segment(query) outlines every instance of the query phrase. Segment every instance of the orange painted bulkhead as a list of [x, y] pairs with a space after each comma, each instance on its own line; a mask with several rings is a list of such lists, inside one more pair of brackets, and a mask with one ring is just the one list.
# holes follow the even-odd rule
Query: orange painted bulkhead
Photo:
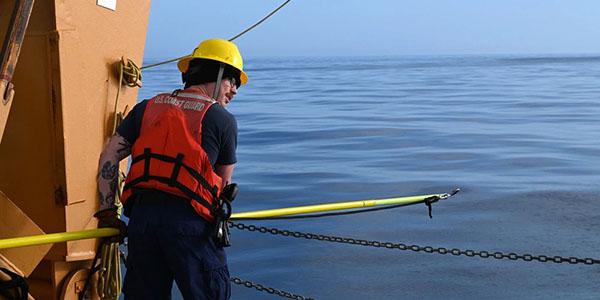
[[[96, 180], [98, 157], [112, 130], [115, 98], [119, 86], [116, 65], [122, 57], [130, 58], [140, 65], [142, 61], [150, 6], [150, 0], [117, 0], [115, 10], [100, 6], [96, 0], [73, 1], [50, 1], [35, 1], [12, 81], [15, 93], [0, 144], [0, 189], [10, 201], [44, 232], [51, 233], [96, 228], [97, 222], [92, 216], [98, 207]], [[93, 239], [55, 244], [29, 277], [33, 297], [41, 299], [58, 298], [63, 280], [70, 273], [86, 265], [94, 255], [96, 243]], [[137, 89], [122, 86], [117, 112], [131, 107], [136, 103]], [[5, 37], [14, 1], [1, 1], [0, 6], [0, 37]]]

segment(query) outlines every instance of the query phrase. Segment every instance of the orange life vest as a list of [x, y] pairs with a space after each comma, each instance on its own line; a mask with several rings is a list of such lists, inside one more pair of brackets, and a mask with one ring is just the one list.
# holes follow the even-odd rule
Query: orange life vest
[[142, 121], [140, 134], [131, 149], [132, 161], [129, 173], [126, 180], [121, 200], [124, 204], [133, 195], [133, 189], [152, 189], [161, 191], [191, 200], [192, 205], [198, 214], [210, 222], [214, 221], [214, 213], [217, 208], [218, 198], [222, 190], [222, 179], [215, 173], [207, 155], [202, 146], [202, 122], [206, 112], [215, 101], [184, 89], [176, 94], [160, 94], [149, 100], [146, 106]]

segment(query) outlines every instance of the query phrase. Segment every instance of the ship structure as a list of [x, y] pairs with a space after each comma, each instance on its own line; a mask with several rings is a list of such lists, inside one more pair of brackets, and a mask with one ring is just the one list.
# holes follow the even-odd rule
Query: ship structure
[[[92, 216], [98, 207], [96, 181], [98, 157], [113, 130], [116, 119], [120, 118], [127, 107], [132, 107], [136, 103], [137, 89], [128, 87], [120, 82], [118, 70], [121, 61], [142, 62], [150, 7], [150, 0], [120, 0], [53, 1], [13, 0], [0, 2], [0, 35], [2, 39], [0, 86], [0, 239], [48, 233], [67, 232], [97, 228], [97, 220]], [[82, 289], [98, 245], [97, 238], [69, 242], [0, 250], [0, 266], [26, 277], [31, 299], [77, 299]]]

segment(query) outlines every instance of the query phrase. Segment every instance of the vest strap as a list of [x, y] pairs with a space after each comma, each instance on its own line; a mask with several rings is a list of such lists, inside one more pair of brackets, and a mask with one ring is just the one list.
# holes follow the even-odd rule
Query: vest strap
[[147, 181], [147, 178], [149, 178], [150, 162], [151, 155], [150, 148], [145, 148], [144, 151], [142, 158], [144, 159], [144, 168], [143, 179], [144, 177]]
[[[124, 190], [130, 189], [143, 182], [154, 180], [176, 188], [179, 190], [189, 198], [197, 202], [214, 213], [217, 209], [218, 201], [217, 192], [218, 194], [218, 186], [211, 186], [205, 178], [193, 168], [183, 163], [184, 154], [179, 153], [175, 158], [170, 156], [154, 153], [152, 153], [150, 148], [145, 148], [144, 153], [132, 158], [132, 166], [142, 161], [144, 162], [144, 168], [143, 175], [133, 179], [124, 185]], [[178, 181], [177, 179], [181, 170], [181, 167], [202, 185], [202, 187], [209, 191], [213, 198], [212, 204]], [[174, 164], [173, 170], [170, 177], [150, 175], [150, 161], [153, 159]]]
[[177, 181], [178, 176], [182, 165], [183, 163], [183, 159], [184, 155], [181, 153], [179, 153], [176, 158], [174, 164], [173, 170], [171, 176], [171, 183], [168, 185], [174, 186], [174, 185]]

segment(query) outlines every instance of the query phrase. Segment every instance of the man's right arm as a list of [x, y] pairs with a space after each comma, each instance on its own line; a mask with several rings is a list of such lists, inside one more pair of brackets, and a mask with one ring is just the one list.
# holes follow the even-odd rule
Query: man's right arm
[[215, 172], [222, 180], [222, 186], [224, 187], [229, 184], [232, 183], [232, 177], [235, 165], [236, 164], [231, 164], [227, 165], [216, 165], [215, 168]]
[[131, 144], [118, 133], [112, 136], [100, 157], [99, 164], [99, 170], [97, 178], [98, 188], [100, 199], [100, 206], [99, 211], [115, 208], [115, 197], [118, 188], [119, 168], [119, 162], [131, 154]]
[[97, 180], [100, 199], [100, 206], [99, 211], [105, 210], [109, 208], [115, 208], [115, 195], [118, 190], [119, 162], [131, 154], [131, 145], [135, 142], [138, 137], [144, 112], [148, 101], [144, 100], [134, 106], [132, 110], [126, 117], [119, 126], [116, 133], [110, 139], [100, 156]]

